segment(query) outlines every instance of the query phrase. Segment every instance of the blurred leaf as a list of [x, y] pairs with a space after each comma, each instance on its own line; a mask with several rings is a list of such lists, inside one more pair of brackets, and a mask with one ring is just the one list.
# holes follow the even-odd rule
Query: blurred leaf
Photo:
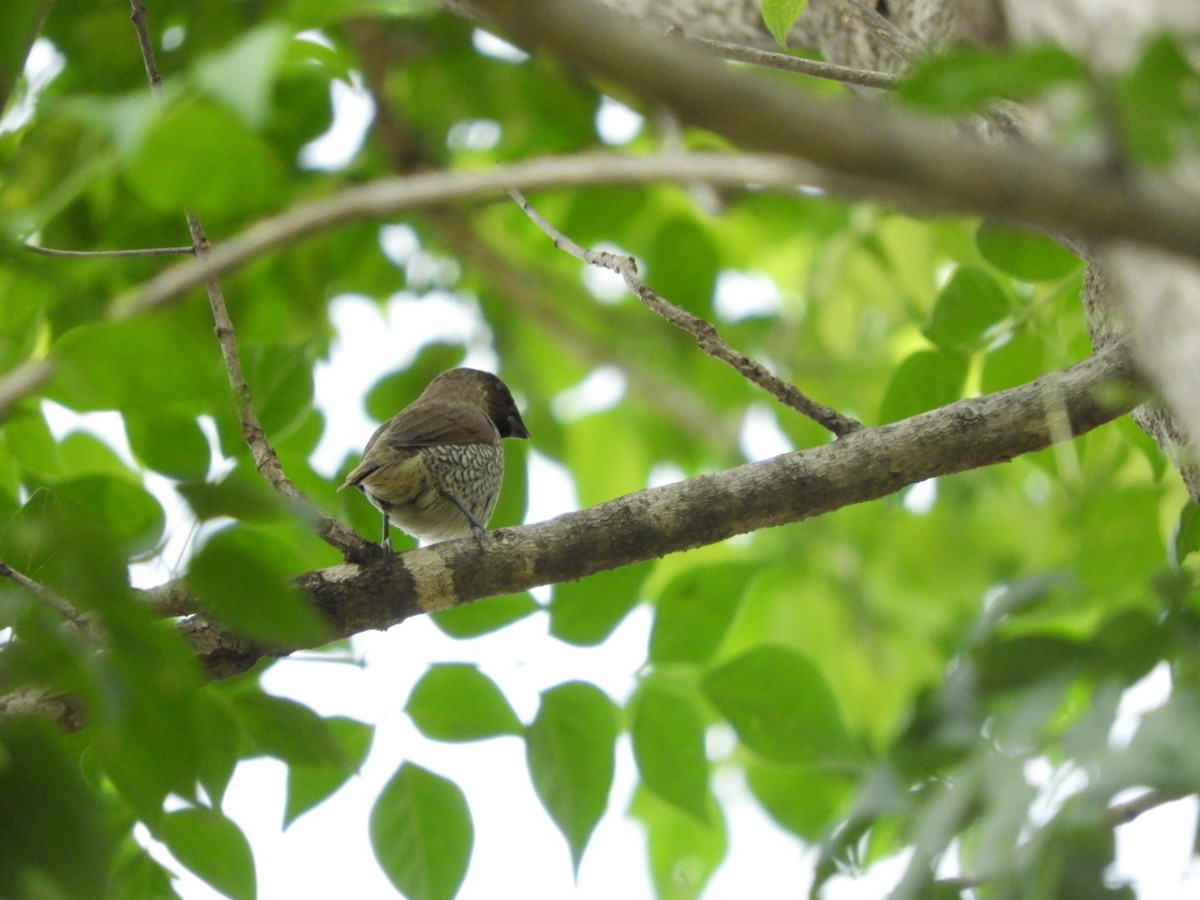
[[279, 520], [286, 512], [280, 499], [251, 465], [238, 465], [218, 482], [186, 482], [176, 485], [176, 489], [187, 501], [197, 518], [202, 521], [225, 517], [248, 521], [270, 522]]
[[213, 534], [191, 561], [187, 581], [199, 596], [203, 607], [230, 628], [246, 637], [286, 645], [312, 645], [327, 635], [326, 629], [311, 605], [300, 591], [288, 583], [288, 579], [302, 572], [304, 567], [292, 549], [264, 530], [238, 525]]
[[184, 480], [203, 480], [209, 469], [212, 456], [208, 442], [194, 418], [178, 414], [168, 409], [135, 408], [122, 410], [127, 433], [133, 452], [146, 466], [169, 477]]
[[808, 842], [817, 843], [829, 832], [850, 792], [852, 781], [835, 776], [819, 767], [796, 765], [782, 765], [761, 760], [751, 760], [746, 767], [747, 782], [752, 794], [779, 825]]
[[231, 708], [242, 728], [258, 752], [271, 755], [291, 765], [334, 768], [348, 776], [353, 772], [352, 764], [333, 735], [328, 721], [303, 704], [257, 691], [240, 693], [233, 698]]
[[1035, 380], [1046, 370], [1043, 364], [1045, 353], [1044, 342], [1032, 332], [1022, 330], [1015, 333], [1007, 342], [987, 353], [981, 377], [981, 389], [984, 394], [993, 393]]
[[171, 110], [151, 127], [138, 154], [125, 164], [125, 176], [136, 196], [159, 213], [192, 208], [207, 222], [226, 221], [231, 214], [262, 211], [278, 205], [283, 196], [284, 170], [268, 145], [254, 135], [227, 109], [196, 102]]
[[885, 395], [880, 413], [880, 424], [895, 422], [951, 403], [961, 398], [968, 370], [969, 358], [964, 354], [943, 350], [915, 352], [902, 361], [893, 374]]
[[1081, 62], [1059, 47], [1046, 46], [1010, 49], [1002, 53], [970, 47], [960, 46], [918, 60], [901, 85], [898, 96], [912, 104], [941, 114], [982, 110], [992, 101], [1000, 99], [1019, 100], [1065, 83], [1088, 84], [1088, 71]]
[[329, 717], [324, 721], [340, 751], [341, 760], [335, 765], [311, 765], [294, 761], [288, 768], [286, 808], [282, 825], [287, 828], [298, 818], [327, 799], [347, 782], [363, 765], [370, 749], [375, 730], [373, 726], [346, 717]]
[[252, 900], [256, 895], [256, 876], [253, 855], [249, 844], [239, 827], [219, 812], [203, 808], [189, 808], [165, 814], [156, 834], [180, 862], [214, 888], [231, 898]]
[[632, 703], [631, 734], [634, 756], [642, 783], [660, 797], [704, 822], [708, 819], [708, 765], [705, 748], [705, 727], [695, 700], [673, 685], [654, 677], [643, 680]]
[[807, 0], [762, 0], [762, 14], [764, 22], [780, 47], [786, 47], [788, 35], [797, 20], [807, 4]]
[[843, 762], [857, 757], [858, 753], [843, 722], [836, 700], [820, 672], [807, 660], [795, 652], [779, 646], [762, 645], [707, 673], [702, 682], [704, 693], [734, 728], [743, 743], [769, 759], [781, 762]]
[[610, 699], [594, 685], [582, 682], [569, 682], [542, 692], [539, 712], [527, 732], [527, 762], [537, 795], [570, 846], [573, 864], [576, 872], [591, 835], [606, 807], [614, 770], [614, 746], [618, 731], [616, 712]]
[[1017, 278], [1028, 282], [1045, 281], [1061, 278], [1083, 266], [1082, 261], [1074, 254], [1046, 236], [985, 220], [976, 231], [976, 242], [981, 255], [991, 264]]
[[1200, 549], [1200, 506], [1194, 500], [1187, 500], [1181, 509], [1169, 542], [1170, 564], [1176, 569], [1190, 555]]
[[208, 56], [197, 65], [193, 76], [200, 87], [239, 116], [249, 126], [256, 127], [262, 124], [268, 114], [270, 93], [278, 73], [280, 62], [290, 37], [281, 25], [266, 25], [248, 31], [219, 52]]
[[42, 718], [8, 715], [0, 717], [0, 895], [7, 897], [28, 897], [32, 885], [42, 884], [43, 896], [94, 897], [103, 893], [114, 848], [111, 834], [106, 827], [106, 812], [99, 796], [87, 788], [57, 729]]
[[697, 566], [686, 569], [669, 582], [657, 602], [649, 652], [650, 660], [657, 663], [679, 662], [703, 663], [708, 661], [717, 650], [735, 616], [746, 585], [753, 574], [753, 566], [738, 562]]
[[156, 546], [162, 535], [166, 517], [157, 500], [149, 492], [125, 479], [114, 478], [104, 475], [86, 475], [55, 484], [52, 489], [61, 501], [86, 511], [98, 525], [104, 527], [127, 555], [132, 556], [149, 550]]
[[505, 735], [520, 735], [524, 729], [511, 706], [495, 683], [471, 664], [439, 664], [431, 667], [414, 687], [405, 708], [421, 732], [432, 739], [446, 741], [470, 741]]
[[957, 270], [939, 294], [924, 332], [930, 341], [947, 350], [972, 346], [980, 342], [986, 330], [1010, 313], [1010, 305], [1004, 293], [994, 279], [980, 268], [964, 266]]
[[1194, 148], [1200, 135], [1197, 119], [1200, 109], [1197, 93], [1200, 89], [1200, 77], [1174, 36], [1163, 34], [1147, 42], [1141, 57], [1133, 68], [1118, 80], [1116, 94], [1121, 114], [1125, 147], [1135, 158], [1159, 165], [1169, 162], [1184, 146]]
[[371, 811], [370, 828], [372, 846], [381, 867], [396, 889], [412, 900], [449, 900], [456, 895], [466, 873], [473, 843], [473, 829], [469, 810], [463, 793], [454, 783], [407, 761], [385, 786]]
[[452, 637], [461, 639], [474, 637], [493, 632], [519, 621], [540, 610], [541, 606], [527, 593], [499, 596], [448, 609], [430, 615], [430, 619], [442, 632]]
[[635, 793], [628, 814], [642, 823], [646, 829], [651, 873], [657, 896], [669, 900], [695, 900], [703, 895], [707, 883], [728, 852], [727, 830], [719, 808], [714, 804], [705, 819], [712, 823], [707, 825], [640, 787]]
[[561, 640], [581, 646], [593, 646], [602, 643], [620, 624], [641, 598], [640, 587], [653, 567], [653, 562], [631, 565], [596, 574], [580, 581], [562, 583], [555, 586], [550, 606], [550, 633]]

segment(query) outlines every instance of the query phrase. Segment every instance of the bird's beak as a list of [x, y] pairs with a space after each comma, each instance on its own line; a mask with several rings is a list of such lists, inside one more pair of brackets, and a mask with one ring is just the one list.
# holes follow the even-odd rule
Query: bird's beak
[[509, 436], [515, 438], [520, 438], [529, 439], [530, 436], [522, 420], [517, 416], [511, 416], [508, 421], [510, 432]]

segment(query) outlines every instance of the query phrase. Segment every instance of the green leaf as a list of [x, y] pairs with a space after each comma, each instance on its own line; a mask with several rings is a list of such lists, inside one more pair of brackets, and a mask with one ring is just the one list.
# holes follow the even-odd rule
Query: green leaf
[[89, 514], [96, 523], [104, 527], [127, 555], [132, 556], [154, 548], [162, 536], [165, 520], [165, 515], [158, 501], [142, 487], [123, 478], [113, 478], [106, 475], [87, 475], [55, 484], [52, 489], [64, 503], [74, 505]]
[[1200, 506], [1195, 501], [1189, 500], [1184, 503], [1170, 538], [1169, 545], [1170, 560], [1172, 567], [1177, 568], [1190, 555], [1200, 549]]
[[884, 424], [901, 420], [951, 403], [961, 398], [968, 371], [969, 357], [962, 353], [944, 350], [916, 351], [902, 361], [893, 374], [885, 395], [880, 414], [880, 423]]
[[1030, 282], [1045, 281], [1061, 278], [1082, 267], [1083, 263], [1079, 258], [1056, 242], [1042, 235], [985, 220], [976, 231], [976, 242], [981, 255], [994, 266], [1019, 279]]
[[336, 765], [311, 765], [295, 762], [288, 767], [286, 808], [282, 825], [286, 828], [302, 815], [330, 797], [360, 769], [369, 752], [375, 730], [373, 726], [346, 717], [329, 717], [325, 722], [344, 759]]
[[197, 518], [203, 521], [227, 516], [240, 520], [266, 522], [278, 520], [287, 513], [281, 501], [252, 466], [238, 465], [218, 482], [194, 482], [177, 484], [176, 489], [187, 501]]
[[44, 897], [97, 897], [102, 896], [114, 847], [99, 796], [89, 788], [80, 775], [78, 763], [65, 749], [62, 735], [43, 717], [0, 715], [0, 897], [32, 897], [31, 885], [41, 885]]
[[1026, 330], [1020, 330], [1011, 336], [1009, 340], [986, 354], [981, 378], [981, 389], [984, 394], [993, 393], [1029, 382], [1040, 376], [1045, 370], [1044, 364], [1045, 346], [1041, 338]]
[[240, 120], [224, 108], [195, 102], [168, 112], [152, 126], [139, 152], [125, 165], [125, 176], [135, 194], [152, 209], [164, 213], [192, 207], [205, 221], [227, 221], [231, 215], [265, 210], [277, 206], [283, 196], [284, 170], [268, 144], [249, 132]]
[[788, 35], [801, 14], [807, 5], [807, 0], [762, 0], [762, 14], [764, 22], [780, 47], [786, 47]]
[[591, 835], [605, 810], [614, 772], [614, 747], [618, 731], [616, 712], [610, 699], [594, 685], [572, 681], [542, 692], [539, 711], [527, 734], [527, 762], [537, 796], [570, 846], [574, 868], [576, 872]]
[[231, 707], [246, 734], [260, 753], [268, 754], [291, 764], [335, 768], [349, 775], [353, 770], [351, 764], [332, 734], [328, 722], [308, 707], [295, 701], [254, 690], [238, 694], [232, 698]]
[[239, 116], [249, 126], [258, 127], [265, 121], [269, 108], [270, 94], [276, 80], [285, 49], [290, 41], [290, 34], [281, 26], [276, 24], [257, 27], [243, 34], [221, 51], [206, 57], [197, 63], [194, 72], [195, 81], [204, 90]]
[[256, 876], [253, 855], [249, 843], [238, 826], [218, 811], [197, 807], [166, 813], [155, 834], [181, 863], [218, 891], [236, 900], [252, 900], [256, 895]]
[[859, 756], [842, 719], [837, 702], [823, 676], [811, 662], [791, 650], [775, 645], [764, 645], [751, 650], [707, 674], [702, 681], [703, 692], [734, 728], [743, 743], [766, 758], [780, 762], [800, 762], [843, 761]]
[[444, 741], [470, 741], [505, 735], [520, 735], [523, 730], [521, 723], [507, 700], [492, 680], [471, 664], [439, 664], [431, 667], [414, 687], [405, 708], [420, 731], [428, 737]]
[[1158, 165], [1169, 163], [1181, 148], [1194, 147], [1200, 135], [1197, 119], [1200, 109], [1197, 99], [1200, 77], [1189, 61], [1187, 53], [1172, 35], [1164, 34], [1148, 42], [1139, 62], [1118, 81], [1116, 92], [1127, 150], [1136, 158]]
[[596, 574], [580, 581], [563, 583], [555, 586], [550, 606], [550, 633], [561, 640], [580, 646], [594, 646], [603, 642], [636, 605], [641, 596], [640, 588], [654, 563], [631, 565]]
[[684, 570], [669, 583], [656, 603], [655, 617], [650, 641], [649, 658], [654, 663], [703, 663], [708, 661], [719, 647], [735, 617], [747, 583], [754, 575], [754, 567], [745, 563], [722, 563], [712, 565], [694, 566]]
[[249, 638], [287, 645], [313, 645], [328, 634], [326, 629], [311, 605], [300, 591], [288, 583], [288, 579], [304, 569], [292, 548], [264, 530], [238, 525], [221, 531], [211, 537], [191, 562], [187, 579], [199, 596], [205, 609], [233, 630]]
[[662, 798], [704, 822], [708, 815], [708, 764], [705, 748], [705, 726], [695, 701], [679, 687], [653, 677], [643, 681], [633, 701], [631, 735], [634, 755], [642, 783]]
[[127, 407], [122, 411], [130, 444], [136, 457], [149, 468], [175, 479], [184, 480], [203, 480], [211, 464], [212, 455], [208, 442], [194, 417], [179, 414], [167, 408]]
[[646, 829], [651, 875], [656, 891], [656, 896], [665, 900], [695, 900], [704, 895], [705, 886], [728, 852], [728, 839], [720, 808], [714, 803], [710, 814], [705, 818], [713, 824], [707, 825], [659, 798], [652, 792], [639, 788], [635, 793], [629, 812], [630, 816], [640, 821]]
[[988, 328], [1003, 319], [1010, 311], [1010, 305], [1003, 291], [993, 278], [980, 268], [964, 266], [958, 269], [939, 293], [929, 320], [924, 329], [925, 335], [935, 344], [947, 350], [972, 347], [980, 342]]
[[782, 765], [761, 760], [750, 760], [746, 767], [747, 782], [751, 792], [769, 814], [779, 825], [810, 843], [816, 843], [830, 833], [838, 814], [850, 793], [853, 782], [846, 778], [839, 778], [818, 767], [793, 765]]
[[903, 101], [940, 113], [954, 113], [980, 110], [996, 99], [1019, 99], [1037, 94], [1055, 86], [1066, 83], [1086, 84], [1089, 78], [1086, 67], [1062, 48], [1043, 46], [1006, 51], [1002, 53], [968, 47], [955, 47], [940, 54], [918, 60], [904, 80], [898, 92]]
[[497, 631], [538, 611], [542, 608], [527, 592], [485, 599], [435, 613], [430, 616], [431, 621], [444, 633], [455, 638], [469, 638]]
[[376, 857], [391, 883], [409, 900], [449, 900], [456, 895], [465, 875], [473, 844], [473, 829], [469, 810], [463, 793], [454, 783], [412, 763], [404, 763], [384, 788], [372, 809], [370, 820], [370, 836]]

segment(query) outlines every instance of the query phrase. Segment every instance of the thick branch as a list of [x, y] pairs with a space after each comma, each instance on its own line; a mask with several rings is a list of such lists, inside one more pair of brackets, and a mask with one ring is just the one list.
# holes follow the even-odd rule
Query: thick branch
[[830, 101], [751, 74], [713, 65], [707, 56], [619, 18], [589, 0], [475, 0], [490, 20], [502, 23], [509, 39], [525, 47], [544, 46], [564, 59], [615, 82], [646, 101], [668, 106], [686, 122], [714, 131], [747, 149], [783, 153], [802, 158], [833, 172], [907, 189], [935, 207], [980, 213], [1033, 226], [1052, 233], [1066, 232], [1099, 241], [1120, 237], [1200, 259], [1200, 197], [1183, 185], [1148, 175], [1134, 180], [1073, 165], [1031, 148], [990, 146], [970, 136], [945, 130], [928, 117], [907, 114], [849, 100]]
[[[850, 505], [877, 499], [924, 480], [1000, 463], [1090, 430], [1125, 413], [1146, 397], [1123, 347], [1110, 347], [1088, 360], [1025, 385], [988, 396], [964, 400], [897, 423], [855, 431], [831, 444], [639, 492], [538, 524], [489, 532], [481, 544], [471, 540], [451, 541], [358, 565], [343, 565], [304, 574], [297, 581], [331, 623], [332, 636], [345, 637], [364, 630], [389, 628], [409, 617], [544, 584], [576, 580], [595, 573], [722, 541], [736, 535], [810, 518]], [[242, 672], [265, 654], [199, 616], [185, 623], [185, 630], [213, 678]]]

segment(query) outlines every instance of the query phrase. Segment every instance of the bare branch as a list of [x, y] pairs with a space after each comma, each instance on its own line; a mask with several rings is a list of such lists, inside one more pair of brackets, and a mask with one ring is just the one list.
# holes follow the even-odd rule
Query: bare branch
[[734, 349], [723, 340], [711, 323], [672, 303], [644, 284], [637, 272], [637, 264], [633, 257], [587, 250], [549, 224], [517, 190], [509, 193], [525, 213], [553, 242], [555, 246], [587, 264], [609, 269], [621, 275], [626, 284], [645, 306], [676, 327], [694, 336], [703, 352], [727, 364], [744, 377], [765, 390], [781, 402], [804, 415], [839, 437], [861, 428], [861, 423], [809, 398], [797, 388], [774, 375], [760, 363]]
[[112, 258], [149, 257], [184, 255], [195, 255], [193, 246], [110, 250], [82, 251], [51, 248], [28, 244], [22, 244], [23, 249], [42, 255], [60, 258]]
[[86, 630], [87, 622], [84, 616], [70, 604], [58, 597], [53, 591], [16, 570], [5, 562], [0, 561], [0, 577], [6, 578], [16, 583], [25, 589], [29, 595], [43, 605], [51, 609], [81, 629]]
[[0, 378], [0, 421], [4, 420], [12, 408], [23, 399], [33, 393], [53, 376], [56, 367], [52, 361], [43, 359], [25, 363]]
[[[244, 377], [236, 341], [236, 332], [228, 313], [222, 289], [215, 272], [206, 276], [204, 281], [215, 325], [215, 333], [220, 347], [245, 441], [255, 462], [257, 470], [278, 494], [292, 502], [302, 516], [312, 522], [318, 535], [348, 558], [363, 559], [373, 553], [368, 542], [336, 520], [318, 512], [287, 476], [254, 411], [250, 388]], [[141, 0], [130, 0], [132, 9], [131, 20], [136, 31], [150, 87], [155, 96], [160, 96], [161, 76], [157, 68], [146, 23], [146, 10]], [[212, 249], [198, 216], [189, 209], [185, 214], [194, 254], [202, 262], [211, 255]]]
[[1187, 794], [1155, 790], [1144, 793], [1127, 801], [1110, 806], [1107, 811], [1110, 824], [1117, 826], [1130, 823], [1145, 813], [1166, 804], [1183, 798]]
[[726, 59], [843, 83], [888, 90], [894, 89], [899, 82], [899, 77], [889, 73], [866, 70], [794, 56], [774, 51], [768, 51], [729, 42], [692, 35], [677, 27], [672, 27], [666, 33]]
[[576, 156], [548, 157], [486, 171], [436, 172], [386, 179], [345, 189], [324, 200], [304, 204], [254, 225], [236, 237], [213, 248], [204, 259], [170, 268], [133, 292], [117, 298], [110, 305], [110, 316], [121, 320], [172, 301], [211, 277], [227, 273], [270, 251], [328, 229], [365, 218], [383, 218], [404, 210], [438, 207], [500, 195], [512, 188], [524, 190], [553, 187], [704, 181], [720, 186], [743, 187], [747, 184], [793, 191], [798, 184], [828, 183], [820, 171], [799, 161], [763, 154], [730, 155], [724, 154], [667, 155], [634, 159], [605, 153]]

